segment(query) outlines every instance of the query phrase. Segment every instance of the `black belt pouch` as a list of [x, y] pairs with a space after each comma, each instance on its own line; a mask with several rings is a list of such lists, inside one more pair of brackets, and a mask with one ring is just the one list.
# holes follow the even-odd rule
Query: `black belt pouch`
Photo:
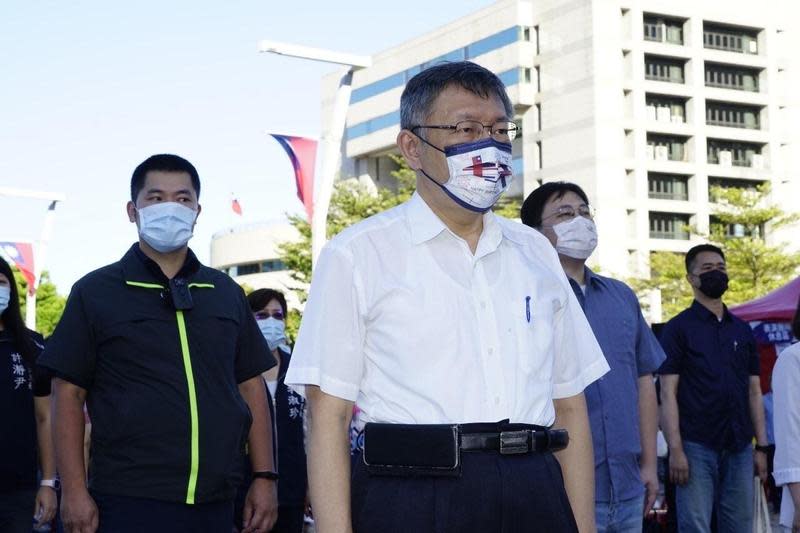
[[456, 477], [461, 475], [461, 466], [458, 442], [458, 425], [427, 425], [367, 423], [364, 429], [363, 461], [369, 473], [375, 475], [402, 476], [437, 476]]

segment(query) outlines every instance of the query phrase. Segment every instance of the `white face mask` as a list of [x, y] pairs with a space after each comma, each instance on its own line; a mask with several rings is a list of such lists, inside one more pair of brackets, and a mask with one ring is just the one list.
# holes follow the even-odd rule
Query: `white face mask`
[[510, 143], [502, 143], [490, 137], [479, 141], [448, 146], [443, 150], [431, 145], [445, 154], [449, 171], [449, 179], [442, 185], [434, 180], [422, 169], [423, 174], [443, 189], [446, 194], [458, 204], [467, 209], [478, 212], [486, 212], [494, 205], [513, 180], [511, 165], [512, 157], [512, 147]]
[[8, 307], [10, 299], [10, 287], [2, 286], [4, 287], [0, 287], [0, 313], [3, 313]]
[[192, 236], [192, 231], [197, 215], [197, 211], [175, 202], [165, 202], [153, 204], [137, 210], [139, 214], [139, 234], [145, 242], [158, 252], [165, 253], [172, 252], [186, 245]]
[[267, 343], [270, 350], [274, 350], [284, 345], [286, 340], [285, 333], [285, 323], [272, 317], [270, 317], [265, 319], [257, 320], [257, 323]]
[[556, 247], [557, 253], [576, 259], [587, 259], [594, 251], [598, 243], [596, 227], [594, 221], [582, 216], [575, 216], [572, 220], [557, 224], [552, 227], [557, 236]]

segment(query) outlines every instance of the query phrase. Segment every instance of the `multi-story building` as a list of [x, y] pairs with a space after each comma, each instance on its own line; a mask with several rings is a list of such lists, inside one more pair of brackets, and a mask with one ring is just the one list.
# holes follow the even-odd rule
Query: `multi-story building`
[[287, 222], [263, 222], [232, 227], [219, 231], [212, 236], [210, 250], [210, 263], [211, 267], [221, 270], [236, 280], [236, 282], [251, 289], [270, 288], [283, 292], [290, 308], [303, 309], [295, 289], [306, 290], [305, 286], [291, 278], [290, 272], [281, 260], [278, 248], [281, 243], [296, 241], [300, 238], [297, 230]]
[[[692, 243], [688, 226], [707, 233], [712, 213], [710, 187], [753, 187], [766, 181], [772, 184], [773, 198], [789, 211], [798, 211], [794, 198], [800, 190], [798, 158], [790, 152], [794, 140], [789, 113], [788, 69], [795, 51], [788, 45], [797, 17], [790, 2], [739, 0], [503, 0], [436, 30], [373, 56], [373, 66], [355, 71], [343, 147], [342, 176], [370, 177], [377, 185], [390, 184], [394, 165], [387, 154], [396, 152], [394, 143], [400, 123], [399, 100], [406, 81], [421, 70], [442, 60], [471, 60], [490, 69], [506, 84], [522, 134], [513, 143], [515, 183], [508, 194], [522, 197], [547, 180], [568, 180], [582, 185], [596, 209], [600, 244], [590, 263], [618, 276], [645, 275], [651, 251], [686, 251]], [[323, 117], [328, 114], [339, 77], [338, 73], [323, 79]]]

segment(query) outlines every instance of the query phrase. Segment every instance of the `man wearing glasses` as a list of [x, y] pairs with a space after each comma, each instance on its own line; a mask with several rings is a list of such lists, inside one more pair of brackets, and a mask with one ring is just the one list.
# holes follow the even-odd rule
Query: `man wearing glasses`
[[[512, 107], [501, 81], [490, 71], [470, 62], [442, 63], [411, 78], [401, 97], [401, 130], [396, 140], [400, 151], [417, 175], [417, 191], [408, 202], [349, 228], [329, 242], [319, 258], [286, 383], [302, 386], [310, 404], [309, 479], [315, 519], [319, 532], [480, 532], [577, 531], [593, 530], [591, 440], [582, 389], [607, 371], [608, 367], [549, 243], [535, 231], [492, 214], [490, 209], [510, 183], [512, 142], [516, 134]], [[361, 409], [355, 424], [364, 431], [364, 447], [350, 464], [347, 434], [354, 401]]]
[[534, 190], [523, 203], [521, 217], [523, 223], [540, 231], [557, 250], [561, 264], [611, 368], [607, 375], [588, 386], [585, 391], [594, 446], [595, 474], [595, 509], [598, 532], [641, 532], [643, 516], [652, 506], [658, 491], [656, 444], [658, 412], [653, 375], [666, 356], [643, 318], [636, 295], [629, 287], [620, 281], [596, 274], [585, 265], [597, 244], [597, 233], [587, 195], [577, 184], [565, 182], [548, 182]]

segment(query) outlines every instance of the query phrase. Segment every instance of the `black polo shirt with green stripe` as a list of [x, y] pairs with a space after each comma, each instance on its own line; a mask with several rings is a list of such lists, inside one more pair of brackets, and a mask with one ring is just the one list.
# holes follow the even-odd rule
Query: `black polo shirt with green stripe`
[[241, 457], [245, 449], [252, 417], [237, 385], [276, 365], [250, 311], [242, 289], [225, 274], [201, 265], [191, 250], [175, 279], [182, 279], [188, 286], [193, 304], [191, 309], [175, 310], [169, 290], [169, 282], [156, 263], [143, 254], [136, 243], [121, 260], [84, 276], [72, 288], [62, 318], [38, 362], [61, 378], [87, 390], [87, 405], [92, 424], [89, 484], [92, 490], [102, 493], [192, 504], [232, 499], [243, 477]]

